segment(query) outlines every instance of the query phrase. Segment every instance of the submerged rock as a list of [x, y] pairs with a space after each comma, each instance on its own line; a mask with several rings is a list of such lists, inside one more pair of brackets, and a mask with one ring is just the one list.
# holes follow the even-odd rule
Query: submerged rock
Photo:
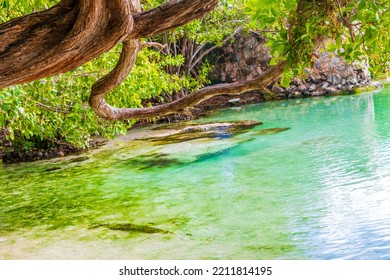
[[270, 135], [279, 133], [290, 129], [291, 128], [270, 128], [268, 129], [259, 130], [253, 133], [256, 135]]
[[211, 131], [229, 129], [241, 130], [242, 129], [249, 129], [262, 124], [262, 122], [252, 121], [249, 120], [245, 121], [230, 122], [218, 123], [211, 123], [207, 124], [193, 125], [186, 127], [181, 130], [181, 132], [194, 132]]
[[[161, 168], [169, 168], [192, 163], [198, 161], [206, 160], [212, 157], [223, 155], [228, 152], [233, 148], [245, 142], [253, 140], [251, 133], [251, 129], [263, 123], [253, 121], [238, 121], [234, 122], [221, 122], [202, 124], [188, 124], [175, 130], [168, 130], [167, 127], [171, 128], [173, 126], [160, 126], [161, 131], [158, 132], [154, 129], [152, 137], [145, 138], [145, 133], [138, 138], [131, 138], [135, 140], [142, 141], [141, 145], [145, 148], [144, 153], [138, 155], [134, 157], [125, 159], [121, 163], [126, 166], [130, 165], [142, 170]], [[173, 127], [177, 127], [176, 123]]]
[[177, 159], [173, 158], [169, 158], [169, 155], [162, 153], [148, 153], [150, 154], [146, 154], [131, 158], [125, 161], [129, 165], [138, 167], [141, 170], [143, 170], [156, 167], [157, 168], [170, 167], [168, 166], [179, 165], [183, 163]]
[[179, 123], [164, 125], [153, 128], [153, 130], [181, 130], [178, 132], [206, 131], [213, 130], [220, 128], [235, 127], [242, 127], [251, 128], [255, 126], [260, 125], [263, 123], [261, 122], [249, 120], [244, 120], [246, 121], [224, 122], [219, 122], [202, 124], [186, 123]]
[[214, 131], [204, 131], [202, 132], [185, 132], [175, 133], [167, 136], [150, 138], [149, 140], [153, 142], [158, 142], [155, 144], [161, 145], [178, 143], [188, 141], [196, 140], [206, 138], [218, 138], [219, 135], [222, 139], [222, 134]]
[[90, 157], [85, 156], [81, 156], [83, 157], [79, 157], [73, 158], [68, 162], [73, 163], [82, 162], [90, 159], [88, 158]]
[[98, 223], [100, 224], [95, 224], [90, 227], [90, 229], [94, 229], [103, 227], [112, 230], [116, 230], [134, 232], [146, 233], [151, 234], [158, 233], [163, 234], [167, 234], [171, 233], [171, 232], [151, 226], [145, 225], [141, 225], [129, 223]]
[[51, 168], [46, 169], [43, 171], [47, 172], [51, 172], [59, 170], [61, 170], [61, 168], [59, 167], [53, 167]]
[[[206, 138], [217, 138], [222, 139], [231, 137], [238, 134], [243, 133], [254, 127], [262, 124], [262, 122], [254, 121], [246, 120], [248, 121], [226, 122], [220, 122], [204, 124], [198, 124], [188, 125], [181, 128], [167, 135], [151, 137], [152, 138], [144, 138], [141, 140], [148, 140], [154, 142], [158, 142], [159, 145], [178, 143], [188, 141]], [[172, 126], [164, 126], [159, 129], [166, 129], [172, 127]], [[177, 127], [177, 125], [173, 126]]]

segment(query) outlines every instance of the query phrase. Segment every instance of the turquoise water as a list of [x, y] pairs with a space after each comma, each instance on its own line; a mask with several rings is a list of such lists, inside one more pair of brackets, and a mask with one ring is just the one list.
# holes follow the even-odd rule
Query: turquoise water
[[[196, 140], [179, 143], [164, 144], [147, 140], [131, 140], [138, 134], [152, 134], [157, 132], [150, 128], [138, 129], [118, 142], [86, 154], [48, 161], [0, 166], [0, 259], [390, 259], [390, 90], [386, 88], [380, 92], [326, 98], [282, 101], [224, 110], [197, 122], [251, 120], [260, 121], [264, 124], [236, 136]], [[270, 128], [285, 128], [274, 134], [261, 132]]]

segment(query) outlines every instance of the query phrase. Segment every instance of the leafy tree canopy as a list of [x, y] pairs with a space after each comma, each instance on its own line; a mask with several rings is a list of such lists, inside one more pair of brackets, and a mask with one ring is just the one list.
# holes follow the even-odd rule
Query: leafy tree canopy
[[356, 61], [369, 60], [371, 73], [375, 76], [388, 69], [390, 58], [390, 2], [386, 0], [335, 0], [313, 1], [285, 0], [246, 0], [246, 10], [252, 19], [251, 26], [264, 32], [268, 39], [271, 50], [271, 54], [275, 57], [272, 62], [275, 63], [281, 60], [287, 60], [289, 66], [284, 76], [283, 84], [287, 86], [292, 76], [297, 74], [302, 75], [305, 68], [312, 62], [318, 52], [328, 52], [338, 54], [351, 63]]

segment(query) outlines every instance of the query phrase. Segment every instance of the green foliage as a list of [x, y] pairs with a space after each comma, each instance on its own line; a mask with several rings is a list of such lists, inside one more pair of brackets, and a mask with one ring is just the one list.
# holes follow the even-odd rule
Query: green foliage
[[59, 2], [58, 1], [52, 0], [0, 0], [0, 6], [1, 10], [0, 15], [0, 22], [8, 20], [22, 14], [26, 14], [47, 8]]
[[[267, 0], [246, 0], [246, 11], [251, 17], [250, 27], [262, 30], [268, 39], [268, 44], [274, 58], [270, 64], [275, 64], [281, 60], [287, 60], [290, 69], [286, 73], [282, 83], [287, 85], [289, 80], [293, 75], [303, 75], [305, 68], [313, 62], [317, 51], [324, 51], [336, 53], [351, 62], [368, 60], [374, 76], [382, 72], [388, 71], [390, 59], [390, 19], [389, 0], [383, 0], [372, 1], [364, 0], [307, 1], [287, 0], [271, 1]], [[299, 12], [298, 3], [304, 4], [303, 8]]]
[[[84, 148], [88, 146], [91, 137], [100, 135], [106, 137], [111, 138], [118, 134], [125, 134], [134, 122], [126, 121], [116, 122], [106, 121], [96, 116], [90, 108], [88, 102], [91, 86], [101, 77], [115, 67], [121, 50], [121, 46], [86, 64], [68, 73], [22, 85], [14, 86], [0, 91], [0, 132], [5, 132], [5, 140], [10, 141], [15, 150], [27, 150], [37, 147], [42, 148], [64, 144], [70, 144], [76, 147]], [[144, 47], [139, 53], [135, 67], [123, 84], [108, 95], [106, 100], [112, 105], [118, 107], [135, 107], [150, 106], [148, 100], [154, 99], [161, 100], [161, 94], [168, 94], [179, 90], [183, 87], [197, 88], [201, 83], [189, 76], [170, 75], [163, 69], [183, 64], [183, 56], [165, 56], [159, 51]], [[30, 13], [39, 7], [44, 8], [59, 1], [36, 1], [0, 0], [0, 7], [12, 7], [12, 9], [0, 9], [0, 21], [6, 21], [13, 17], [26, 13]]]
[[[173, 96], [164, 96], [164, 101], [168, 102], [174, 99], [182, 97], [196, 89], [209, 83], [207, 75], [211, 68], [207, 61], [207, 56], [212, 50], [226, 42], [229, 38], [233, 39], [232, 35], [241, 27], [245, 26], [248, 19], [243, 10], [244, 6], [243, 1], [237, 0], [224, 0], [219, 2], [215, 10], [198, 20], [193, 21], [172, 31], [151, 39], [164, 45], [164, 49], [160, 51], [166, 54], [170, 57], [181, 58], [183, 62], [173, 67], [165, 67], [165, 71], [173, 76], [185, 79], [188, 83], [181, 88], [180, 91], [174, 91]], [[147, 0], [147, 8], [151, 8], [159, 5], [166, 0]]]
[[[54, 145], [64, 143], [69, 143], [77, 147], [87, 147], [91, 136], [98, 135], [111, 138], [120, 133], [124, 135], [134, 122], [117, 122], [105, 121], [95, 115], [87, 104], [91, 86], [97, 79], [114, 67], [119, 54], [119, 49], [105, 54], [95, 61], [88, 63], [69, 73], [23, 85], [14, 86], [0, 91], [0, 127], [5, 128], [7, 139], [19, 143], [23, 143], [27, 146], [18, 148], [32, 148], [36, 142], [45, 142]], [[164, 92], [170, 92], [177, 90], [191, 82], [183, 78], [171, 76], [161, 69], [164, 65], [179, 63], [173, 59], [165, 60], [158, 51], [144, 49], [139, 55], [136, 66], [123, 84], [108, 95], [107, 99], [110, 104], [119, 107], [141, 107], [144, 101], [158, 96]]]
[[[35, 147], [34, 143], [38, 145], [44, 143], [44, 146], [51, 146], [65, 143], [69, 143], [77, 147], [87, 147], [90, 135], [98, 135], [111, 136], [117, 133], [125, 132], [127, 127], [127, 123], [112, 123], [104, 121], [96, 117], [87, 104], [88, 97], [88, 93], [92, 84], [96, 79], [96, 74], [97, 67], [101, 62], [94, 64], [88, 64], [70, 73], [52, 78], [37, 81], [30, 84], [11, 87], [0, 91], [0, 113], [3, 117], [0, 122], [0, 126], [6, 131], [6, 138], [12, 141], [15, 148], [20, 149], [27, 149]], [[88, 68], [93, 71], [87, 73]]]
[[[135, 68], [123, 84], [107, 96], [108, 103], [118, 107], [131, 107], [150, 106], [151, 101], [167, 101], [172, 94], [188, 92], [207, 84], [207, 74], [211, 66], [202, 62], [210, 49], [223, 43], [226, 37], [231, 36], [238, 27], [243, 26], [262, 31], [268, 39], [268, 45], [273, 56], [271, 64], [275, 64], [282, 60], [287, 60], [288, 66], [281, 81], [282, 86], [287, 86], [294, 75], [304, 75], [304, 69], [312, 63], [316, 54], [312, 50], [338, 53], [348, 61], [369, 60], [373, 75], [388, 71], [390, 58], [390, 20], [388, 0], [335, 0], [309, 1], [287, 0], [224, 0], [219, 2], [217, 9], [203, 18], [192, 22], [171, 32], [152, 39], [164, 45], [164, 49], [144, 48], [139, 54]], [[108, 122], [96, 117], [87, 104], [91, 85], [114, 67], [118, 59], [120, 46], [92, 62], [88, 63], [69, 73], [23, 85], [11, 87], [0, 91], [0, 131], [5, 132], [6, 137], [17, 149], [30, 149], [38, 145], [46, 146], [69, 143], [77, 147], [87, 147], [91, 136], [98, 135], [112, 137], [119, 133], [125, 133], [133, 122]], [[0, 23], [15, 17], [47, 8], [59, 2], [51, 0], [0, 0]], [[147, 0], [142, 2], [145, 9], [157, 6], [166, 0]], [[303, 3], [303, 9], [298, 9], [298, 3]], [[249, 22], [246, 15], [252, 17]]]

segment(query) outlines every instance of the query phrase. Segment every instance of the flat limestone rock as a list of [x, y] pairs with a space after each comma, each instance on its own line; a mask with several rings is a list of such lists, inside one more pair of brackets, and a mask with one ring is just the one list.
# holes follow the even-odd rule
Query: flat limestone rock
[[262, 124], [262, 122], [252, 121], [247, 121], [228, 122], [218, 123], [214, 123], [195, 125], [189, 126], [182, 129], [181, 132], [194, 132], [209, 131], [225, 129], [249, 129]]
[[183, 122], [182, 123], [168, 124], [160, 126], [153, 128], [153, 130], [190, 130], [192, 129], [197, 130], [195, 129], [204, 130], [211, 130], [220, 128], [238, 126], [251, 127], [256, 126], [262, 124], [262, 122], [255, 121], [251, 120], [245, 120], [245, 121], [223, 122], [206, 123], [206, 124], [187, 123]]
[[247, 120], [246, 121], [228, 122], [221, 122], [202, 124], [193, 124], [178, 128], [176, 123], [174, 126], [163, 126], [159, 128], [162, 130], [166, 130], [171, 128], [176, 129], [172, 132], [164, 135], [144, 138], [138, 140], [148, 140], [153, 142], [157, 142], [161, 144], [168, 144], [177, 143], [199, 139], [206, 138], [220, 138], [220, 139], [232, 137], [232, 136], [246, 132], [250, 129], [254, 127], [262, 124], [262, 122]]
[[[263, 123], [250, 120], [248, 121], [222, 122], [199, 124], [187, 124], [178, 128], [177, 124], [166, 126], [159, 126], [160, 130], [155, 129], [146, 131], [136, 137], [129, 139], [137, 141], [129, 141], [134, 145], [143, 147], [143, 152], [130, 158], [122, 158], [130, 165], [135, 166], [140, 170], [147, 170], [153, 168], [167, 168], [184, 164], [189, 164], [198, 160], [207, 160], [207, 158], [221, 155], [230, 151], [241, 144], [254, 139], [248, 136], [252, 133], [257, 133], [251, 129]], [[148, 134], [152, 131], [152, 135]]]

